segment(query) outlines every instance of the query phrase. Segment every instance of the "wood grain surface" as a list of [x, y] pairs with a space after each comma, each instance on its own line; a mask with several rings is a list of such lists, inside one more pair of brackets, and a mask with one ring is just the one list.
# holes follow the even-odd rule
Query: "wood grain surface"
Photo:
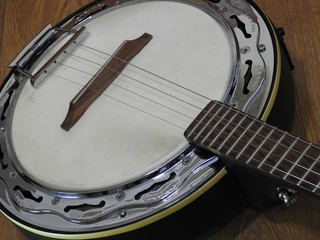
[[[294, 125], [292, 132], [320, 145], [320, 33], [320, 0], [314, 0], [295, 1], [289, 0], [257, 0], [258, 3], [275, 24], [282, 27], [286, 30], [286, 43], [296, 68], [293, 73], [296, 99]], [[280, 207], [268, 212], [260, 212], [253, 209], [247, 209], [220, 230], [211, 236], [208, 240], [219, 239], [235, 239], [239, 240], [258, 239], [282, 239], [303, 240], [320, 239], [320, 201], [301, 194], [299, 201], [291, 208]], [[56, 23], [72, 12], [90, 1], [86, 0], [0, 0], [0, 79], [3, 80], [9, 71], [7, 65], [26, 44], [45, 26], [49, 23]], [[0, 240], [22, 240], [26, 239], [14, 226], [14, 225], [1, 214], [0, 219]]]

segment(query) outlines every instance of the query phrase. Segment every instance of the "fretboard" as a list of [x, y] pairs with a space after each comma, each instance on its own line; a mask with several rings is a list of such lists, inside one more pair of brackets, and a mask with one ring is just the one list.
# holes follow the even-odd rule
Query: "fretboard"
[[264, 122], [254, 118], [242, 112], [216, 101], [213, 101], [208, 104], [191, 124], [185, 132], [185, 136], [191, 143], [221, 155], [225, 160], [239, 161], [250, 166], [269, 174], [299, 188], [303, 189], [310, 193], [320, 196], [320, 147], [306, 141], [274, 127]]

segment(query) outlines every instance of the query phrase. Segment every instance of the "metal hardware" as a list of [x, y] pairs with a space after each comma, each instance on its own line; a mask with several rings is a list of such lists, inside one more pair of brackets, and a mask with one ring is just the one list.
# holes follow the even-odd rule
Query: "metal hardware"
[[60, 198], [58, 197], [54, 197], [52, 200], [52, 205], [56, 205], [60, 202]]
[[18, 176], [17, 172], [13, 171], [9, 173], [9, 177], [12, 179], [16, 178]]
[[220, 7], [218, 10], [219, 13], [222, 13], [227, 11], [228, 9], [225, 7]]
[[[67, 29], [61, 28], [55, 28], [50, 31], [51, 25], [48, 25], [29, 45], [17, 56], [13, 62], [9, 65], [11, 68], [16, 67], [16, 70], [25, 76], [29, 78], [33, 86], [37, 87], [43, 80], [56, 66], [60, 62], [68, 56], [67, 52], [68, 53], [72, 52], [76, 47], [78, 43], [82, 41], [87, 36], [87, 32], [85, 31], [85, 27], [83, 27], [78, 30]], [[63, 37], [61, 36], [65, 34], [74, 34], [54, 55], [54, 56], [45, 63], [40, 68], [35, 74], [32, 74], [25, 69], [25, 65], [32, 60], [33, 56], [38, 52], [41, 52], [46, 42], [55, 37], [61, 37], [61, 41]]]
[[41, 45], [41, 42], [38, 41], [41, 39], [45, 41], [51, 34], [50, 30], [52, 29], [52, 25], [49, 24], [42, 30], [40, 32], [17, 56], [9, 65], [10, 69], [11, 68], [18, 66], [22, 67], [23, 66], [25, 62], [34, 51], [34, 49]]
[[189, 165], [192, 161], [192, 157], [191, 159], [190, 156], [186, 156], [182, 155], [179, 157], [182, 161], [182, 164], [185, 166]]
[[[43, 54], [43, 50], [54, 47], [54, 45], [51, 45], [51, 42], [58, 43], [58, 39], [62, 40], [63, 39], [62, 35], [66, 33], [73, 33], [77, 30], [72, 29], [78, 25], [88, 19], [95, 14], [101, 11], [107, 7], [107, 0], [102, 0], [102, 1], [88, 9], [80, 13], [73, 18], [68, 23], [61, 27], [52, 28], [51, 24], [47, 25], [15, 58], [9, 65], [10, 68], [15, 68], [22, 74], [28, 77], [31, 77], [31, 69], [26, 69], [28, 65], [37, 62], [38, 53]], [[114, 4], [118, 4], [117, 0]]]
[[125, 192], [124, 192], [120, 190], [119, 190], [117, 194], [116, 195], [116, 199], [117, 201], [121, 201], [124, 200], [125, 196]]
[[6, 129], [3, 127], [1, 127], [0, 130], [0, 134], [5, 134], [6, 133]]
[[128, 212], [124, 209], [121, 209], [119, 212], [119, 216], [122, 218], [126, 217], [127, 213]]
[[[75, 19], [77, 24], [82, 21], [83, 21], [91, 16], [96, 13], [102, 10], [106, 7], [107, 7], [107, 0], [104, 0], [99, 3], [93, 6], [87, 10], [86, 10], [82, 13], [78, 15]], [[117, 4], [116, 2], [115, 4]]]
[[[258, 47], [262, 32], [267, 28], [260, 20], [254, 9], [241, 1], [229, 1], [235, 3], [227, 7], [227, 11], [222, 13], [233, 29], [239, 44], [238, 50], [240, 55], [239, 60], [239, 64], [238, 75], [235, 76], [237, 82], [231, 97], [227, 101], [226, 103], [232, 105], [236, 104], [237, 109], [247, 112], [251, 115], [256, 115], [260, 110], [260, 106], [255, 105], [256, 103], [255, 99], [263, 98], [266, 89], [266, 85], [265, 83], [270, 81], [270, 76], [266, 73], [270, 73], [270, 70], [266, 68], [266, 58], [273, 55], [273, 47], [266, 44], [269, 50], [263, 57]], [[250, 79], [247, 78], [248, 62], [251, 62], [250, 67], [251, 75]]]
[[231, 104], [232, 107], [237, 109], [238, 107], [238, 101], [234, 100], [233, 101], [232, 99]]
[[85, 31], [85, 27], [83, 27], [76, 31], [70, 31], [62, 29], [59, 29], [59, 31], [64, 31], [70, 33], [74, 33], [74, 35], [56, 52], [53, 57], [48, 60], [31, 78], [31, 84], [35, 87], [37, 87], [52, 70], [56, 67], [58, 63], [62, 61], [67, 57], [68, 53], [72, 52], [75, 49], [79, 42], [83, 41], [83, 39], [87, 36], [87, 32]]
[[258, 48], [261, 53], [266, 51], [266, 46], [264, 44], [260, 44], [258, 47]]
[[296, 191], [289, 189], [282, 188], [278, 188], [278, 197], [280, 201], [281, 201], [288, 207], [292, 206], [297, 200], [298, 199], [298, 195]]
[[243, 54], [246, 54], [250, 52], [250, 47], [246, 46], [242, 48], [241, 48], [240, 52]]

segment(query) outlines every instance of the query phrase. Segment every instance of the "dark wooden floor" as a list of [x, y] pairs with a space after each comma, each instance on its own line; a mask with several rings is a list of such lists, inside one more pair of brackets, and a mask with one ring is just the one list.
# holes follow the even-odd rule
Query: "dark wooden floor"
[[[295, 96], [296, 96], [294, 125], [293, 132], [298, 135], [316, 143], [320, 144], [320, 0], [314, 0], [294, 1], [290, 0], [256, 0], [273, 21], [275, 25], [284, 27], [286, 31], [286, 42], [296, 68], [294, 72]], [[239, 240], [258, 239], [282, 239], [302, 240], [320, 239], [320, 201], [307, 196], [302, 195], [297, 204], [290, 208], [278, 208], [268, 212], [258, 212], [252, 209], [247, 209], [223, 228], [207, 240], [220, 239], [235, 239]], [[90, 0], [0, 0], [0, 80], [2, 81], [8, 72], [7, 65], [29, 40], [48, 23], [55, 23]], [[4, 216], [0, 215], [0, 240], [21, 240], [25, 239], [15, 227]]]

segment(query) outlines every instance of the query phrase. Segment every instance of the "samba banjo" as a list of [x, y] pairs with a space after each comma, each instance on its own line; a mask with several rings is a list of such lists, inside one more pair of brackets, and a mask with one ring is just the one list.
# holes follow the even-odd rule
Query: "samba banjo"
[[[105, 237], [109, 239], [158, 239], [164, 228], [181, 232], [191, 239], [200, 234], [194, 229], [213, 229], [212, 224], [196, 223], [203, 212], [218, 214], [220, 210], [211, 210], [208, 203], [214, 201], [236, 201], [226, 211], [222, 206], [224, 218], [220, 218], [217, 227], [246, 205], [246, 201], [227, 169], [231, 163], [230, 169], [254, 169], [282, 179], [290, 186], [296, 186], [315, 195], [319, 195], [319, 148], [261, 121], [272, 119], [273, 111], [281, 105], [281, 92], [277, 92], [280, 84], [288, 84], [290, 63], [280, 36], [258, 6], [252, 1], [239, 0], [135, 1], [98, 0], [81, 9], [56, 26], [49, 25], [22, 51], [10, 65], [12, 70], [2, 86], [0, 96], [0, 156], [1, 210], [5, 215], [34, 239], [58, 238], [63, 239], [93, 239]], [[270, 200], [270, 205], [283, 201], [290, 204], [292, 193], [283, 182], [269, 182], [264, 188], [274, 192], [281, 197]], [[232, 200], [221, 190], [225, 185], [234, 189]], [[218, 193], [221, 200], [214, 197]]]

